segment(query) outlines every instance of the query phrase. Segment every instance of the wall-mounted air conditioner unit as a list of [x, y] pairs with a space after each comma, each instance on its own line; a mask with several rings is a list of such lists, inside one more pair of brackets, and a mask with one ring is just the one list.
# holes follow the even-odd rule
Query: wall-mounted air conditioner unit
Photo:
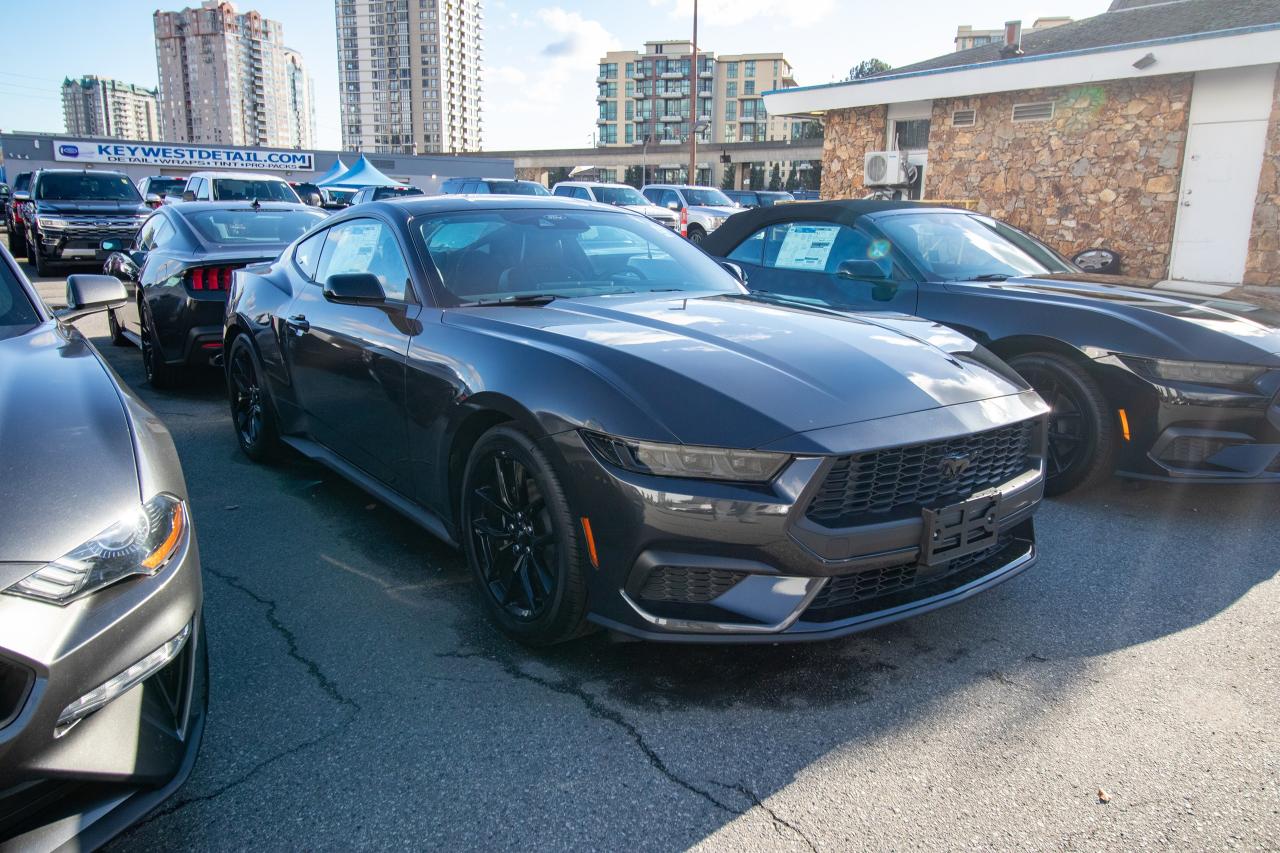
[[905, 153], [898, 151], [867, 152], [864, 161], [864, 186], [886, 186], [901, 185], [909, 183], [908, 172], [908, 165]]

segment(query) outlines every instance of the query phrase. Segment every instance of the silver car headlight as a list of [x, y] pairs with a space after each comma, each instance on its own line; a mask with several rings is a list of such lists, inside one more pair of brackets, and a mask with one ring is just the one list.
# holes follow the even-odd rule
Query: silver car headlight
[[37, 225], [43, 229], [65, 229], [71, 226], [67, 220], [50, 217], [45, 217], [37, 216]]
[[1128, 356], [1121, 356], [1124, 362], [1139, 372], [1157, 380], [1219, 386], [1244, 387], [1253, 385], [1269, 369], [1263, 366], [1209, 362], [1186, 361]]
[[91, 539], [4, 590], [8, 594], [18, 595], [62, 605], [132, 576], [153, 575], [165, 566], [187, 541], [190, 527], [186, 506], [180, 499], [168, 494], [160, 494], [143, 504], [126, 511], [119, 520]]
[[772, 480], [790, 458], [790, 454], [661, 443], [614, 437], [594, 432], [582, 431], [583, 438], [608, 462], [632, 472], [661, 476], [752, 483], [764, 483]]

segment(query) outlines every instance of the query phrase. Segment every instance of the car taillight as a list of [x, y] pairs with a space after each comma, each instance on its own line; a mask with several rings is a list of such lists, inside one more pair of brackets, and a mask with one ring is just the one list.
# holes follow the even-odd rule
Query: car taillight
[[680, 232], [682, 236], [687, 238], [688, 234], [688, 211], [687, 207], [681, 209], [680, 224]]
[[212, 266], [208, 267], [198, 267], [188, 270], [185, 275], [185, 282], [190, 291], [229, 291], [231, 284], [233, 271], [239, 267], [233, 266]]

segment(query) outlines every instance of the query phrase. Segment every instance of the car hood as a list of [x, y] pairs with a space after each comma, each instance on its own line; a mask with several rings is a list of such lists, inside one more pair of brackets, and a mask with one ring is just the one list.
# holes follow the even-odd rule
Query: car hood
[[688, 207], [691, 214], [697, 213], [709, 216], [726, 217], [742, 212], [743, 208], [737, 207], [711, 206], [699, 206], [696, 205]]
[[[929, 341], [937, 325], [912, 318], [873, 318], [766, 303], [723, 294], [687, 298], [665, 294], [557, 300], [545, 306], [506, 306], [463, 308], [446, 312], [444, 321], [541, 347], [582, 364], [615, 386], [675, 439], [686, 444], [756, 447], [802, 432], [1023, 393], [1026, 388], [1007, 368], [994, 368], [969, 357], [977, 345], [948, 329], [945, 339], [962, 343], [951, 353]], [[904, 323], [915, 323], [921, 334], [906, 333]], [[608, 421], [593, 426], [608, 431]]]
[[41, 200], [37, 204], [38, 213], [44, 215], [71, 214], [100, 214], [109, 216], [143, 214], [150, 213], [151, 209], [141, 202], [127, 202], [84, 200], [58, 201]]
[[26, 335], [0, 340], [0, 485], [0, 589], [14, 582], [12, 563], [50, 561], [62, 555], [113, 524], [127, 508], [138, 505], [140, 493], [132, 433], [113, 378], [90, 345], [76, 331], [47, 322]]
[[642, 214], [648, 217], [652, 218], [668, 220], [673, 220], [677, 218], [677, 214], [669, 209], [655, 205], [638, 205], [624, 205], [625, 208]]
[[1173, 281], [1163, 282], [1142, 279], [1081, 273], [1064, 273], [1034, 277], [1016, 278], [986, 286], [1032, 294], [1038, 299], [1069, 303], [1089, 302], [1093, 308], [1123, 318], [1150, 333], [1134, 345], [1140, 350], [1129, 354], [1157, 357], [1280, 365], [1280, 303], [1265, 304], [1263, 297], [1238, 289], [1217, 296], [1195, 291], [1195, 285]]

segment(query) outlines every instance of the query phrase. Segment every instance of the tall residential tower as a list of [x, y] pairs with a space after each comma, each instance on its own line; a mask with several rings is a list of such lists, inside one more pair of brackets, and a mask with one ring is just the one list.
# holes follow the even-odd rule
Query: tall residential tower
[[338, 39], [339, 83], [343, 149], [350, 150], [399, 153], [468, 152], [482, 149], [482, 112], [483, 0], [334, 0]]
[[[165, 141], [292, 148], [306, 147], [313, 122], [311, 99], [292, 98], [290, 94], [299, 88], [291, 84], [302, 61], [284, 47], [282, 24], [265, 18], [255, 11], [240, 13], [228, 0], [205, 0], [200, 7], [153, 14], [159, 80], [161, 127]], [[303, 79], [301, 91], [308, 85]]]
[[81, 136], [109, 137], [148, 141], [161, 139], [157, 110], [157, 92], [134, 84], [88, 75], [75, 80], [65, 79], [62, 85], [62, 93], [66, 133]]

